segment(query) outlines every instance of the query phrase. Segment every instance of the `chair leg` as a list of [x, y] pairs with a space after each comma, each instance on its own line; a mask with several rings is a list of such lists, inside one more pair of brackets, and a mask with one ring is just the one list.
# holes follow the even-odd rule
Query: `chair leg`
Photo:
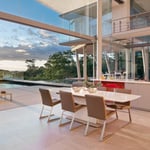
[[44, 108], [44, 104], [42, 107], [42, 108], [39, 119], [41, 119], [43, 112]]
[[72, 126], [75, 118], [75, 114], [73, 114], [71, 122], [69, 129], [70, 131], [72, 128]]
[[103, 138], [105, 130], [106, 125], [106, 121], [104, 121], [101, 133], [100, 137], [100, 141], [103, 141]]
[[129, 117], [129, 121], [132, 122], [131, 115], [130, 108], [128, 108]]
[[89, 122], [89, 118], [87, 122], [87, 123], [84, 134], [86, 136], [88, 131], [90, 120]]
[[63, 117], [64, 111], [63, 110], [60, 118], [59, 125], [60, 126], [61, 125]]
[[47, 123], [48, 122], [50, 121], [50, 117], [52, 116], [52, 112], [53, 108], [52, 106], [48, 117]]

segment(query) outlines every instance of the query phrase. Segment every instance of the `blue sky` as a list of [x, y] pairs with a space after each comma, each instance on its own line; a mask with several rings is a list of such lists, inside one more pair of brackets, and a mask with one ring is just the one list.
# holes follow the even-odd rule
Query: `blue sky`
[[36, 0], [0, 0], [0, 11], [7, 12], [5, 13], [10, 13], [16, 15], [18, 15], [26, 18], [30, 18], [34, 20], [39, 20], [43, 22], [48, 23], [55, 25], [61, 25], [62, 23], [61, 19], [59, 18], [59, 14], [47, 7], [43, 5]]
[[[47, 59], [49, 55], [55, 52], [65, 50], [70, 48], [67, 47], [63, 47], [59, 45], [59, 41], [60, 43], [65, 37], [62, 35], [56, 33], [43, 30], [39, 29], [14, 23], [11, 23], [6, 21], [0, 20], [0, 69], [17, 70], [25, 70], [26, 68], [25, 60], [28, 59], [35, 59], [37, 63], [37, 65], [43, 65]], [[36, 0], [0, 0], [0, 11], [3, 12], [27, 18], [45, 23], [61, 27], [63, 27], [64, 23], [61, 19], [57, 13], [43, 5]]]

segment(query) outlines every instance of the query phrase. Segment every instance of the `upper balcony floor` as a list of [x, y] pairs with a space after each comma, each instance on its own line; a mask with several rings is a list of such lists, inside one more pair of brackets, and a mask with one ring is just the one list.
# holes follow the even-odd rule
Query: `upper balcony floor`
[[134, 37], [145, 36], [150, 35], [150, 12], [144, 12], [146, 13], [142, 13], [135, 15], [131, 16], [118, 19], [114, 20], [112, 20], [112, 36], [118, 38], [130, 38]]

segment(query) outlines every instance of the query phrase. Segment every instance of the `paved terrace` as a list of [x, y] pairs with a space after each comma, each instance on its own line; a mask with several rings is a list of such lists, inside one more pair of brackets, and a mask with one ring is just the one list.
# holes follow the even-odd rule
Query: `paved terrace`
[[[0, 128], [0, 150], [8, 150], [12, 149], [19, 150], [77, 150], [97, 150], [101, 149], [110, 150], [149, 150], [150, 144], [150, 113], [133, 109], [131, 110], [133, 121], [131, 124], [128, 124], [128, 114], [119, 112], [119, 120], [116, 120], [109, 124], [106, 129], [106, 135], [112, 133], [112, 135], [103, 142], [98, 142], [100, 132], [100, 128], [90, 128], [88, 137], [83, 135], [85, 127], [85, 125], [81, 125], [78, 123], [73, 124], [73, 130], [69, 132], [69, 124], [66, 124], [60, 127], [58, 126], [59, 120], [48, 123], [46, 118], [39, 120], [39, 116], [41, 109], [41, 102], [40, 95], [38, 89], [44, 86], [31, 86], [27, 87], [23, 87], [19, 88], [7, 89], [7, 91], [12, 92], [13, 96], [13, 101], [11, 102], [4, 100], [0, 100], [1, 107], [3, 103], [10, 105], [10, 103], [15, 103], [12, 108], [6, 109], [0, 111], [0, 121], [1, 119]], [[61, 112], [61, 106], [59, 105], [55, 107], [54, 111], [56, 115], [60, 116]], [[45, 86], [43, 88], [51, 88]], [[14, 105], [19, 105], [15, 107]]]

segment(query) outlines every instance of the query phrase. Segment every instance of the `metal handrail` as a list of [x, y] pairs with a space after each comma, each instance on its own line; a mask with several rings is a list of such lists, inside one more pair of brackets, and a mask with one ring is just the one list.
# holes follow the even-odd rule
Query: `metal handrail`
[[132, 15], [125, 17], [114, 19], [111, 21], [115, 21], [128, 18], [134, 18], [142, 15], [149, 14], [150, 14], [150, 10], [149, 12], [140, 13], [138, 14]]
[[117, 19], [112, 20], [112, 29], [113, 33], [115, 33], [127, 31], [131, 30], [136, 29], [142, 28], [150, 26], [150, 12], [144, 12], [146, 13], [141, 13], [136, 15], [128, 16], [130, 17], [125, 17]]

